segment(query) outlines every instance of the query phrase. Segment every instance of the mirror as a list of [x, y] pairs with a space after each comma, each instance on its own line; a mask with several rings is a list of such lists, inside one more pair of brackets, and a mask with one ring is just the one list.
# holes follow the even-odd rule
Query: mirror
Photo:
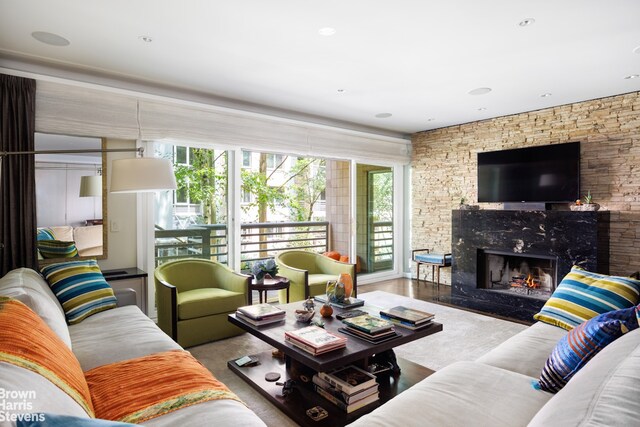
[[[52, 248], [39, 247], [40, 264], [53, 262], [68, 261], [69, 257], [59, 258], [56, 254], [62, 252], [73, 252], [73, 246], [77, 249], [79, 258], [107, 259], [107, 228], [102, 226], [106, 221], [107, 204], [106, 183], [106, 153], [87, 153], [80, 152], [67, 154], [35, 154], [36, 205], [37, 225], [39, 232], [39, 239], [74, 242], [74, 245], [60, 245]], [[102, 149], [106, 148], [106, 141], [100, 138], [35, 133], [35, 150], [73, 150]]]

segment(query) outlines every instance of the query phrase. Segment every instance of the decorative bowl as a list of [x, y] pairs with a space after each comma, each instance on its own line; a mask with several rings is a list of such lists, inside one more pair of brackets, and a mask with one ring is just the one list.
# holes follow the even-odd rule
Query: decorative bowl
[[295, 313], [295, 317], [298, 322], [306, 323], [310, 321], [313, 317], [315, 315], [315, 311], [300, 310], [296, 310]]
[[571, 211], [598, 211], [600, 207], [601, 206], [597, 203], [592, 203], [588, 204], [584, 204], [578, 205], [573, 204], [569, 205]]

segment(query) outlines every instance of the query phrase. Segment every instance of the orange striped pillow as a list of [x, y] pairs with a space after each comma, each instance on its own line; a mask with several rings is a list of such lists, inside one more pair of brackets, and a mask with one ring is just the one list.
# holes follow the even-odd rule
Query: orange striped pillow
[[34, 372], [44, 377], [74, 399], [86, 412], [91, 417], [95, 416], [89, 390], [80, 364], [70, 349], [44, 321], [28, 307], [19, 301], [10, 298], [0, 297], [0, 362], [5, 362]]

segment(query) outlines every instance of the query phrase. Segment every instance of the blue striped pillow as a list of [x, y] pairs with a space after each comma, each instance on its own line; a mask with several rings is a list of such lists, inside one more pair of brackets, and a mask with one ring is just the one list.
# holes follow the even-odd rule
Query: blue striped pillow
[[75, 324], [96, 313], [116, 307], [116, 300], [113, 290], [105, 280], [96, 261], [92, 259], [88, 260], [51, 264], [44, 267], [40, 270], [65, 311], [67, 321], [70, 325]]
[[558, 392], [587, 362], [606, 346], [624, 334], [631, 330], [638, 328], [640, 319], [640, 306], [605, 313], [577, 326], [559, 341], [549, 357], [542, 371], [538, 385], [540, 389], [554, 393]]
[[48, 240], [55, 240], [55, 237], [53, 231], [49, 228], [38, 228], [37, 231], [37, 238], [36, 236], [37, 241]]
[[70, 242], [55, 240], [41, 240], [37, 242], [37, 247], [40, 253], [45, 259], [58, 258], [73, 258], [79, 256], [75, 242], [71, 241]]
[[535, 314], [534, 319], [570, 330], [582, 323], [600, 314], [612, 311], [635, 306], [639, 302], [640, 288], [640, 281], [629, 277], [611, 276], [589, 272], [577, 266], [573, 266], [570, 272], [564, 278], [539, 313]]

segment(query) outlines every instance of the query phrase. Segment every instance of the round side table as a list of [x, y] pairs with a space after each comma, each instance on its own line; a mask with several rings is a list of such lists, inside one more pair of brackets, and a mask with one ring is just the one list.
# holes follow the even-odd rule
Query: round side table
[[268, 301], [267, 300], [267, 291], [286, 289], [286, 302], [289, 303], [289, 292], [290, 280], [284, 277], [278, 276], [273, 278], [269, 278], [265, 277], [263, 284], [256, 284], [254, 279], [252, 279], [249, 288], [248, 302], [250, 306], [253, 304], [252, 299], [252, 291], [257, 290], [259, 294], [259, 299], [260, 303], [263, 303], [263, 291], [264, 293], [264, 302]]

